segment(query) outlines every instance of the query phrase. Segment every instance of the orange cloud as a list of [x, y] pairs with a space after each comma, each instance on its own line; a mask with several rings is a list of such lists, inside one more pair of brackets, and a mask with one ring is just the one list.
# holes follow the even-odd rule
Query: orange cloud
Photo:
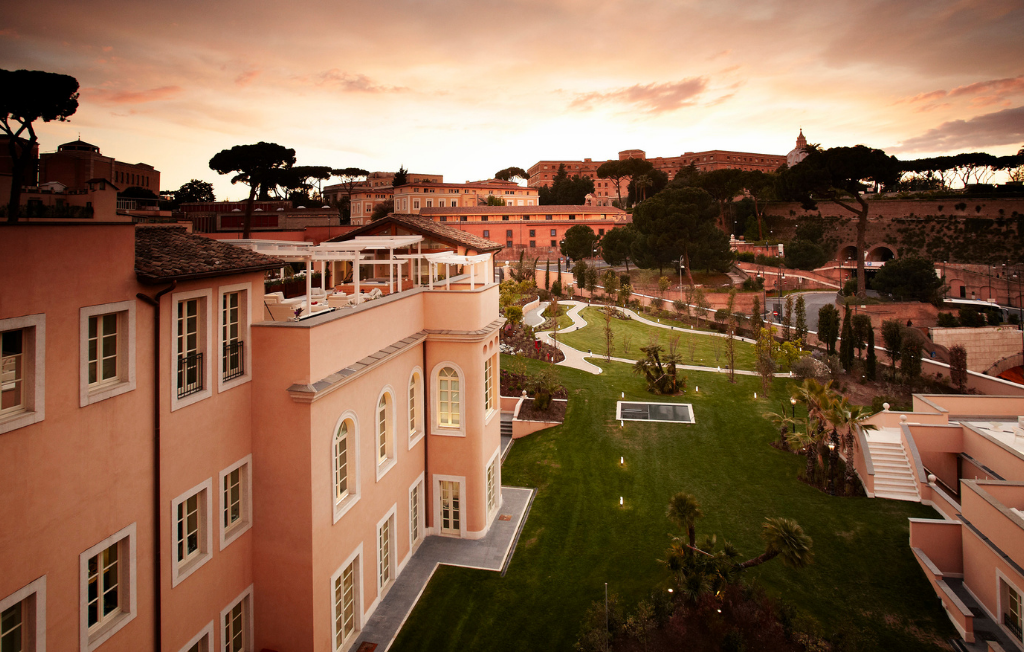
[[982, 93], [993, 93], [1000, 97], [1011, 94], [1024, 93], [1024, 75], [1013, 78], [1008, 78], [979, 82], [964, 86], [958, 87], [949, 92], [949, 97], [955, 97], [967, 95], [974, 95]]
[[319, 86], [335, 86], [346, 92], [373, 93], [383, 93], [406, 92], [410, 90], [406, 87], [379, 85], [363, 74], [353, 74], [345, 72], [341, 72], [336, 69], [332, 69], [319, 74], [314, 83]]
[[258, 77], [262, 72], [258, 70], [251, 70], [242, 73], [237, 76], [235, 80], [235, 84], [243, 87], [248, 85]]
[[1024, 105], [974, 117], [969, 120], [958, 120], [948, 121], [918, 136], [906, 140], [897, 147], [887, 149], [890, 153], [905, 152], [939, 152], [966, 149], [973, 149], [1019, 143], [1024, 137]]
[[645, 112], [655, 114], [695, 105], [697, 98], [707, 90], [707, 78], [698, 77], [659, 84], [636, 85], [605, 92], [578, 93], [570, 105], [571, 109], [590, 110], [597, 104], [615, 104], [632, 105]]
[[140, 91], [115, 91], [107, 89], [90, 88], [82, 90], [91, 100], [100, 104], [113, 105], [125, 105], [140, 104], [168, 99], [177, 95], [182, 91], [181, 86], [166, 86]]

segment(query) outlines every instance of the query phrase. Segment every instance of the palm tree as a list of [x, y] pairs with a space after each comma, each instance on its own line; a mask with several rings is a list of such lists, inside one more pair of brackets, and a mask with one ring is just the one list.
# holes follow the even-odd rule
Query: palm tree
[[872, 416], [869, 407], [851, 405], [845, 397], [840, 397], [835, 403], [834, 409], [830, 411], [829, 420], [841, 435], [841, 445], [846, 461], [845, 483], [848, 489], [852, 488], [856, 482], [853, 454], [856, 428], [863, 430], [876, 430], [877, 426], [863, 422]]
[[765, 551], [761, 555], [736, 565], [736, 570], [744, 570], [764, 563], [780, 555], [783, 563], [792, 568], [801, 568], [811, 563], [813, 559], [812, 540], [795, 520], [775, 517], [767, 518], [762, 527], [761, 535], [765, 542]]
[[686, 529], [690, 547], [696, 547], [695, 522], [703, 517], [703, 513], [695, 497], [691, 494], [684, 492], [678, 492], [670, 500], [667, 512], [668, 518], [681, 529]]

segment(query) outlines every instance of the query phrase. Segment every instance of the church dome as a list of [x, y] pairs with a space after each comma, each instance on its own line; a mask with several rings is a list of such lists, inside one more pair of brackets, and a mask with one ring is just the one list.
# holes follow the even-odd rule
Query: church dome
[[807, 157], [807, 152], [805, 150], [807, 143], [806, 139], [803, 134], [802, 127], [796, 140], [796, 147], [787, 154], [787, 164], [790, 169]]

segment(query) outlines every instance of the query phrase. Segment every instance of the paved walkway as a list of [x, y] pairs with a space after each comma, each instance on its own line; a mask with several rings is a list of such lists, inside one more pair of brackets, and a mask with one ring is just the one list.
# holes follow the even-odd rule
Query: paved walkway
[[[438, 536], [429, 536], [424, 539], [366, 623], [350, 649], [355, 650], [364, 642], [376, 643], [378, 652], [385, 652], [390, 647], [427, 585], [438, 565], [443, 564], [499, 572], [503, 572], [509, 562], [534, 496], [536, 490], [502, 486], [501, 491], [502, 502], [499, 512], [486, 536], [479, 540], [460, 539]], [[509, 520], [499, 520], [504, 516], [509, 516]]]
[[[575, 349], [558, 340], [557, 346], [565, 356], [565, 360], [556, 364], [582, 370], [595, 375], [601, 374], [603, 369], [585, 360], [591, 358], [598, 360], [606, 360], [604, 356], [592, 354]], [[644, 324], [668, 330], [675, 330], [684, 331], [690, 334], [724, 338], [726, 335], [714, 332], [681, 329], [651, 321], [640, 316], [631, 310], [619, 308], [619, 310], [628, 314], [634, 319]], [[573, 323], [573, 327], [561, 330], [560, 333], [571, 332], [587, 325], [586, 321], [579, 315], [580, 311], [590, 305], [582, 302], [562, 302], [574, 305], [567, 313]], [[707, 372], [728, 373], [728, 369], [693, 365], [676, 365], [680, 369]], [[549, 330], [536, 334], [544, 343], [553, 344]], [[610, 361], [634, 364], [637, 360], [615, 357], [611, 357]], [[759, 376], [757, 372], [737, 369], [735, 374], [749, 376]], [[776, 377], [792, 377], [791, 372], [780, 372], [775, 374]], [[736, 340], [753, 344], [755, 342], [749, 338], [735, 337]]]
[[540, 302], [537, 307], [524, 315], [524, 323], [532, 327], [536, 327], [541, 325], [544, 323], [545, 319], [542, 314], [549, 304], [549, 302]]

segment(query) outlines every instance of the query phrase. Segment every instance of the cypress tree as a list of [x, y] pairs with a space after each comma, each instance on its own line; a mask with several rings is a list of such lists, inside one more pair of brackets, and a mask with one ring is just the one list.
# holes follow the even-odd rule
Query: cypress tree
[[806, 305], [804, 297], [801, 295], [796, 299], [795, 314], [795, 328], [794, 339], [799, 339], [802, 343], [806, 344], [807, 333], [808, 331], [806, 320]]
[[868, 380], [874, 381], [876, 378], [876, 371], [877, 365], [873, 327], [867, 331], [867, 344], [868, 350], [866, 364], [866, 373]]
[[753, 300], [751, 321], [750, 321], [752, 337], [754, 340], [758, 337], [761, 329], [764, 326], [761, 312], [760, 297], [755, 296]]
[[854, 347], [851, 315], [849, 307], [846, 305], [843, 321], [841, 335], [840, 350], [839, 354], [840, 358], [840, 362], [847, 373], [852, 368]]
[[548, 259], [546, 263], [545, 278], [545, 290], [550, 291], [550, 259]]

